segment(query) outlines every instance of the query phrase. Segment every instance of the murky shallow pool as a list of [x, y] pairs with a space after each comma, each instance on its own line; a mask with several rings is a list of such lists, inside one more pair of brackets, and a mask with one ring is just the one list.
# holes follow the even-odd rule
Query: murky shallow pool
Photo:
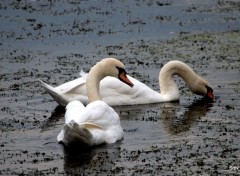
[[[0, 155], [0, 175], [42, 175], [46, 174], [59, 175], [86, 173], [88, 175], [140, 175], [144, 174], [155, 175], [197, 175], [240, 174], [240, 98], [239, 94], [240, 86], [240, 48], [239, 15], [239, 1], [212, 1], [211, 5], [205, 1], [201, 2], [184, 0], [185, 5], [173, 1], [155, 2], [137, 2], [132, 3], [120, 2], [116, 4], [109, 2], [103, 7], [99, 4], [76, 1], [58, 3], [31, 1], [1, 1], [1, 19], [5, 25], [1, 25], [0, 103]], [[199, 74], [205, 78], [212, 84], [216, 97], [215, 102], [208, 102], [198, 96], [192, 94], [186, 87], [184, 82], [176, 77], [181, 93], [181, 98], [179, 102], [132, 106], [126, 106], [114, 107], [120, 116], [124, 132], [124, 140], [112, 145], [103, 145], [89, 149], [85, 148], [65, 148], [56, 142], [56, 138], [64, 123], [64, 108], [59, 107], [37, 82], [37, 77], [53, 85], [57, 85], [76, 78], [81, 69], [87, 71], [100, 59], [109, 56], [118, 58], [125, 63], [129, 74], [147, 84], [155, 90], [159, 90], [158, 79], [159, 70], [167, 61], [175, 59], [180, 60], [188, 64]], [[112, 8], [117, 9], [116, 13], [112, 13]]]

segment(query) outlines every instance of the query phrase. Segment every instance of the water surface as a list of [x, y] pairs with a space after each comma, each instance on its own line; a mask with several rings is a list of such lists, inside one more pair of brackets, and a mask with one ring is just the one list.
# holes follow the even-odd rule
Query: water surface
[[[226, 1], [190, 1], [186, 0], [176, 1], [136, 1], [128, 2], [122, 1], [116, 2], [90, 1], [64, 1], [60, 2], [50, 1], [4, 1], [0, 1], [1, 34], [0, 48], [1, 54], [0, 61], [0, 155], [0, 175], [41, 175], [45, 174], [60, 175], [85, 173], [89, 175], [140, 175], [144, 174], [155, 175], [198, 175], [239, 174], [240, 162], [240, 146], [239, 129], [240, 99], [239, 95], [240, 85], [240, 3], [234, 0]], [[126, 106], [114, 107], [120, 116], [124, 132], [124, 139], [112, 145], [104, 145], [92, 148], [77, 148], [73, 149], [65, 148], [56, 142], [56, 138], [64, 123], [64, 108], [59, 107], [37, 82], [39, 78], [54, 86], [76, 78], [81, 69], [88, 71], [98, 61], [105, 57], [116, 57], [125, 63], [129, 74], [147, 84], [152, 88], [159, 91], [158, 79], [159, 71], [167, 61], [175, 59], [183, 61], [193, 68], [197, 73], [207, 79], [213, 87], [217, 99], [212, 102], [207, 102], [199, 96], [192, 94], [181, 79], [175, 78], [180, 90], [181, 97], [179, 102], [165, 103], [136, 106]]]

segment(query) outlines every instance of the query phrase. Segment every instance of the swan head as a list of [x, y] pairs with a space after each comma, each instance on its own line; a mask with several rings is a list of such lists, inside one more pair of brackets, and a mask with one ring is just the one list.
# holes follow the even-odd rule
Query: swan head
[[175, 61], [170, 61], [166, 64], [163, 67], [160, 72], [160, 77], [159, 77], [161, 93], [166, 94], [167, 94], [172, 97], [177, 97], [178, 100], [179, 98], [179, 91], [176, 84], [172, 78], [175, 74], [176, 75], [180, 76], [184, 80], [191, 91], [196, 94], [201, 95], [208, 98], [209, 99], [213, 99], [215, 98], [213, 92], [213, 90], [208, 82], [198, 75], [186, 64], [180, 61], [174, 60]]
[[133, 83], [128, 79], [127, 74], [125, 70], [125, 66], [123, 63], [116, 59], [112, 58], [105, 58], [92, 67], [87, 77], [86, 84], [87, 91], [87, 95], [89, 100], [89, 102], [98, 101], [96, 100], [101, 100], [99, 89], [100, 87], [100, 81], [106, 77], [108, 76], [117, 78], [118, 79], [131, 87], [133, 87]]
[[98, 64], [101, 64], [101, 68], [104, 69], [104, 75], [102, 76], [111, 76], [116, 78], [123, 82], [131, 87], [133, 87], [133, 83], [131, 82], [127, 76], [127, 73], [125, 69], [125, 65], [120, 61], [114, 58], [105, 58]]
[[198, 82], [197, 80], [197, 85], [196, 83], [195, 88], [191, 88], [191, 90], [195, 93], [199, 95], [201, 95], [209, 99], [214, 99], [215, 97], [213, 93], [213, 90], [210, 85], [206, 80], [200, 78]]

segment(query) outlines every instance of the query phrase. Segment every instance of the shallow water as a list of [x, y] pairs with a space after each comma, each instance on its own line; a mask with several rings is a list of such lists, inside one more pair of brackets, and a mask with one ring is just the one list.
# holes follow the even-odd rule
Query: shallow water
[[[240, 119], [240, 99], [239, 95], [240, 85], [240, 3], [236, 1], [190, 1], [186, 0], [176, 1], [156, 1], [111, 2], [65, 1], [61, 3], [49, 1], [27, 1], [0, 1], [1, 35], [0, 48], [1, 52], [0, 63], [0, 149], [0, 175], [41, 175], [45, 174], [60, 175], [83, 173], [90, 175], [140, 175], [144, 174], [155, 175], [205, 175], [225, 175], [229, 174], [238, 175], [240, 171]], [[88, 71], [99, 59], [110, 56], [118, 58], [125, 63], [129, 74], [142, 81], [154, 89], [159, 90], [158, 79], [159, 69], [169, 60], [177, 59], [187, 63], [200, 75], [207, 79], [212, 85], [217, 99], [213, 102], [208, 102], [198, 96], [192, 94], [181, 79], [175, 78], [180, 89], [181, 97], [179, 102], [155, 104], [136, 106], [126, 106], [114, 107], [120, 116], [124, 132], [124, 140], [112, 145], [104, 145], [89, 149], [83, 148], [71, 149], [65, 148], [56, 142], [56, 138], [64, 123], [64, 109], [59, 107], [37, 82], [37, 77], [54, 86], [76, 78], [81, 69]]]

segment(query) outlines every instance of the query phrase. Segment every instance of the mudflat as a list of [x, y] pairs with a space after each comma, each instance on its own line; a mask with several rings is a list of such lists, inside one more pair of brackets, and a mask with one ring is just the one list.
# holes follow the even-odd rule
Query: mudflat
[[[234, 0], [192, 1], [185, 0], [177, 1], [133, 1], [129, 2], [121, 1], [116, 2], [88, 1], [65, 1], [61, 2], [28, 0], [24, 1], [4, 1], [0, 2], [1, 35], [0, 48], [1, 53], [0, 62], [0, 175], [71, 175], [75, 174], [98, 175], [224, 175], [232, 174], [237, 176], [240, 172], [240, 102], [240, 3]], [[161, 67], [170, 60], [179, 60], [188, 64], [195, 71], [210, 82], [216, 97], [214, 101], [210, 102], [190, 92], [182, 80], [175, 76], [181, 95], [180, 101], [176, 102], [143, 105], [114, 107], [120, 116], [124, 132], [124, 139], [112, 145], [103, 145], [91, 148], [66, 148], [57, 143], [56, 137], [63, 127], [65, 109], [61, 107], [46, 93], [37, 80], [39, 78], [54, 86], [58, 85], [78, 77], [81, 70], [88, 72], [95, 63], [105, 57], [116, 57], [125, 63], [128, 74], [140, 80], [158, 92], [159, 86], [158, 78]]]

